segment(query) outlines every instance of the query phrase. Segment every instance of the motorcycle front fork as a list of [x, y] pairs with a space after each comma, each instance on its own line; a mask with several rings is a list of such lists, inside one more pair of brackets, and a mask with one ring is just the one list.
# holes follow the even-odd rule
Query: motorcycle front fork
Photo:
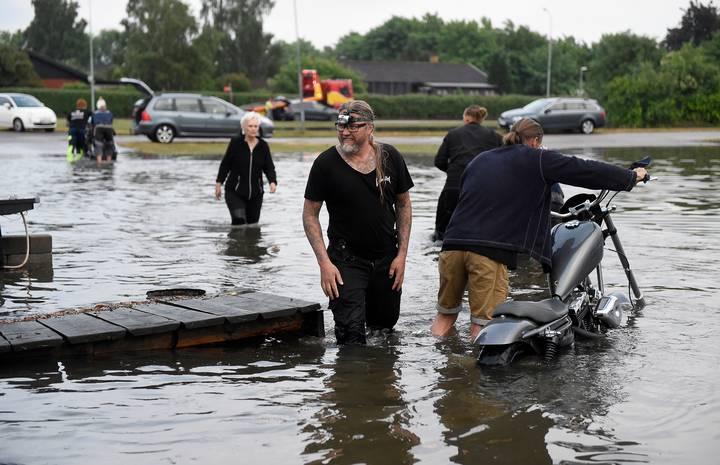
[[609, 214], [605, 216], [604, 220], [607, 227], [607, 233], [611, 238], [617, 254], [620, 260], [632, 291], [636, 299], [636, 306], [641, 309], [645, 303], [644, 295], [640, 290], [634, 275], [630, 267], [630, 265], [618, 235], [613, 221]]

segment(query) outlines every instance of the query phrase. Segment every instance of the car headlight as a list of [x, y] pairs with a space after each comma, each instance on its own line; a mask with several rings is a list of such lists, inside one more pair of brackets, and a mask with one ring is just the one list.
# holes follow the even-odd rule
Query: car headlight
[[511, 119], [513, 123], [515, 123], [520, 120], [524, 118], [523, 116], [513, 116]]

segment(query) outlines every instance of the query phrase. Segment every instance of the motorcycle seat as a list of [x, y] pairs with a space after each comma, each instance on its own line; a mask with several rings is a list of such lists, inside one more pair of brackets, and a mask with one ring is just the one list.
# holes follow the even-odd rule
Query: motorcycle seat
[[548, 323], [564, 316], [568, 313], [568, 306], [557, 298], [550, 298], [540, 301], [513, 301], [504, 303], [496, 307], [493, 313], [493, 317], [504, 316], [510, 316], [529, 319], [539, 323]]

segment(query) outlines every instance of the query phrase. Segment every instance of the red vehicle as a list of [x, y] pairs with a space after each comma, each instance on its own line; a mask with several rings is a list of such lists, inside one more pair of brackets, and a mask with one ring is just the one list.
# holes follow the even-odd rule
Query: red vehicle
[[317, 101], [331, 107], [337, 108], [344, 103], [353, 100], [354, 93], [351, 79], [332, 79], [320, 80], [318, 72], [312, 69], [307, 69], [302, 71], [302, 81], [303, 99], [306, 101]]

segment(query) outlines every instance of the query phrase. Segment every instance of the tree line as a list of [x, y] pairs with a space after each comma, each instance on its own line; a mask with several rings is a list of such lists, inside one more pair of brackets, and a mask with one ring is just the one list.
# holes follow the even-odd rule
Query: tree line
[[[217, 90], [230, 82], [236, 91], [261, 88], [277, 93], [297, 93], [296, 44], [277, 40], [263, 28], [263, 19], [275, 8], [274, 0], [203, 0], [197, 19], [183, 0], [129, 0], [121, 30], [102, 30], [93, 39], [96, 74], [111, 78], [125, 75], [140, 78], [157, 90]], [[662, 41], [627, 32], [604, 35], [590, 46], [571, 37], [552, 38], [552, 95], [580, 95], [580, 73], [584, 73], [582, 94], [598, 99], [608, 108], [615, 124], [634, 126], [720, 122], [720, 59], [720, 16], [712, 1], [706, 4], [691, 0], [675, 28], [670, 28]], [[302, 68], [317, 68], [322, 77], [351, 78], [358, 93], [366, 91], [360, 75], [343, 65], [343, 60], [384, 60], [427, 61], [436, 56], [441, 62], [469, 63], [488, 73], [489, 81], [505, 94], [545, 95], [548, 37], [507, 20], [501, 27], [487, 19], [446, 21], [432, 13], [419, 18], [393, 17], [365, 34], [352, 32], [340, 38], [334, 46], [320, 49], [301, 39]], [[13, 54], [24, 47], [83, 69], [88, 69], [89, 45], [86, 22], [77, 16], [78, 3], [71, 0], [31, 0], [36, 14], [26, 30], [0, 33], [0, 85], [18, 85], [32, 81], [31, 67]]]

